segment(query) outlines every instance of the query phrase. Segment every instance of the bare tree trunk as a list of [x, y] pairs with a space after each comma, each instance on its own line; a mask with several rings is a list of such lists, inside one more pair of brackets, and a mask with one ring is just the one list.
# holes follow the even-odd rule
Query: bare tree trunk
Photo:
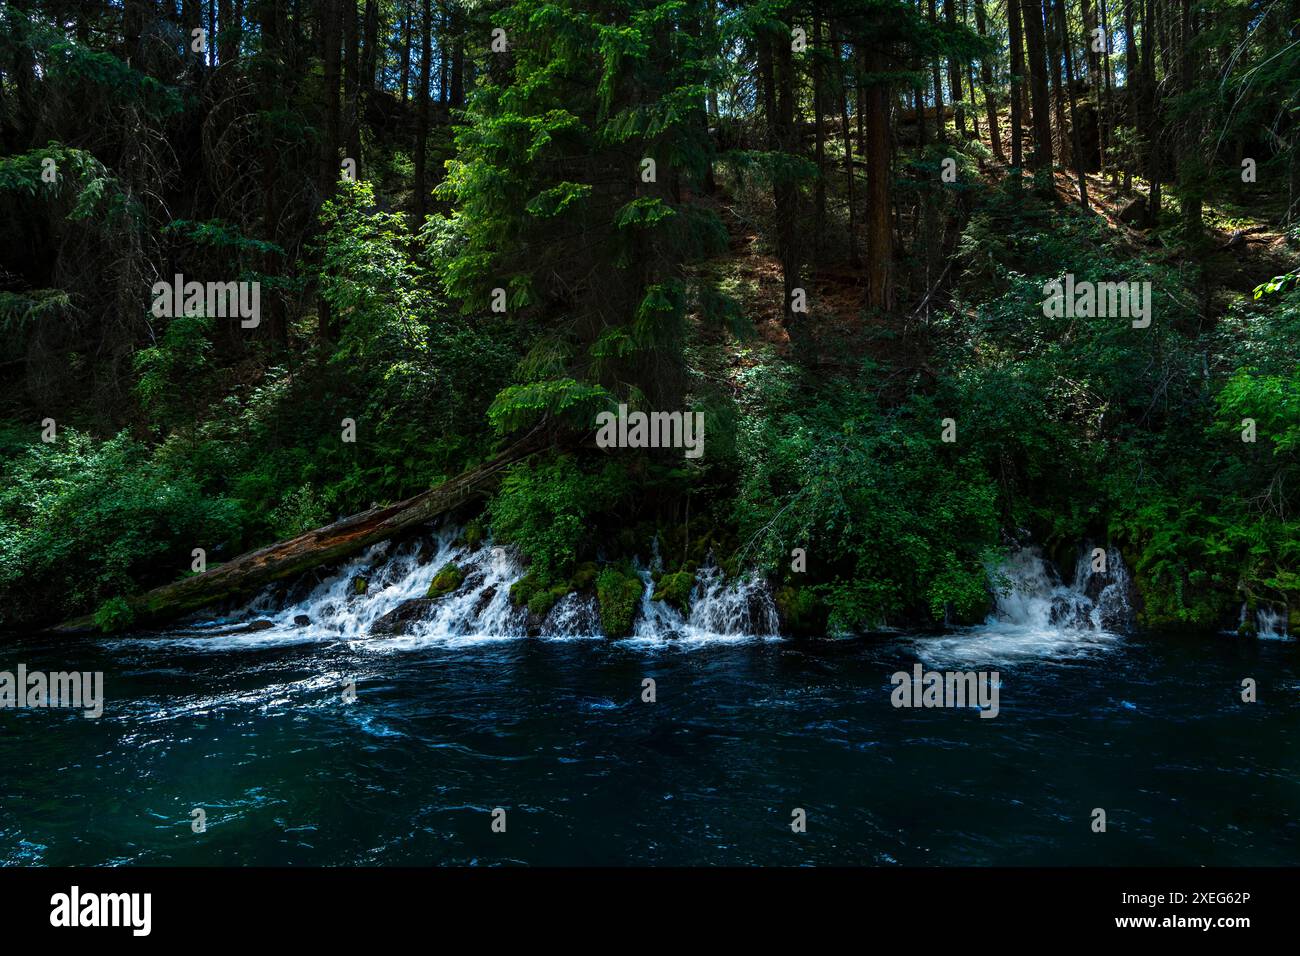
[[345, 100], [346, 155], [355, 161], [359, 170], [361, 166], [360, 109], [360, 33], [356, 0], [343, 0], [344, 6], [343, 32], [344, 36], [344, 61], [343, 65]]
[[[860, 266], [856, 237], [856, 217], [855, 180], [853, 164], [853, 149], [848, 104], [848, 92], [845, 80], [845, 64], [841, 62], [842, 44], [835, 21], [831, 19], [830, 28], [830, 36], [838, 86], [841, 129], [845, 152], [844, 163], [848, 209], [848, 226], [847, 230], [848, 260], [850, 266], [856, 268]], [[918, 120], [924, 130], [924, 115], [919, 115]]]
[[[803, 322], [792, 309], [795, 289], [802, 287], [798, 216], [799, 196], [798, 187], [788, 174], [778, 174], [774, 187], [774, 198], [776, 203], [778, 256], [783, 268], [786, 319], [795, 326], [803, 326]], [[799, 151], [795, 128], [795, 93], [796, 85], [795, 68], [790, 43], [783, 40], [774, 41], [774, 63], [776, 116], [774, 126], [777, 137], [779, 151], [793, 155]]]
[[427, 170], [427, 149], [430, 120], [430, 93], [429, 89], [432, 55], [432, 9], [431, 0], [423, 0], [422, 8], [420, 68], [415, 93], [417, 100], [417, 129], [415, 149], [413, 180], [413, 201], [414, 211], [412, 227], [417, 233], [423, 226], [427, 208], [428, 193]]
[[[981, 58], [981, 78], [986, 108], [987, 123], [989, 128], [991, 146], [994, 154], [999, 161], [1005, 161], [1005, 155], [1003, 151], [997, 113], [997, 96], [994, 85], [992, 64], [987, 56]], [[984, 0], [975, 0], [975, 14], [977, 31], [981, 37], [987, 37], [986, 13]]]
[[[932, 63], [932, 76], [935, 93], [936, 110], [937, 138], [939, 142], [946, 142], [946, 135], [944, 101], [940, 63], [937, 57]], [[936, 0], [928, 0], [928, 15], [932, 30], [937, 26], [936, 7]], [[866, 108], [860, 102], [859, 107], [859, 116], [861, 117]]]
[[403, 49], [400, 79], [401, 87], [401, 98], [404, 103], [409, 99], [409, 89], [412, 41], [411, 12], [411, 0], [404, 0], [403, 13]]
[[377, 73], [380, 60], [378, 39], [379, 29], [379, 11], [378, 0], [366, 0], [365, 7], [363, 45], [364, 49], [361, 67], [362, 81], [367, 92], [377, 89]]
[[825, 83], [823, 58], [825, 54], [822, 41], [822, 24], [819, 4], [814, 3], [812, 60], [815, 145], [814, 149], [817, 178], [815, 184], [814, 259], [820, 266], [825, 234], [826, 200], [824, 102]]
[[1073, 60], [1065, 11], [1065, 0], [1055, 0], [1055, 9], [1062, 45], [1070, 112], [1072, 149], [1078, 186], [1080, 205], [1084, 212], [1089, 212], [1086, 175], [1074, 84]]
[[[967, 132], [965, 118], [965, 109], [961, 102], [963, 98], [960, 63], [956, 58], [949, 56], [948, 61], [948, 74], [949, 86], [953, 102], [957, 104], [955, 108], [956, 126], [959, 137], [963, 138], [967, 137]], [[946, 22], [950, 28], [956, 27], [955, 11], [953, 0], [943, 0], [943, 7]]]
[[1033, 167], [1036, 173], [1047, 172], [1050, 177], [1053, 161], [1053, 153], [1050, 114], [1050, 104], [1047, 87], [1047, 67], [1045, 58], [1043, 9], [1041, 0], [1021, 0], [1026, 50], [1029, 67], [1035, 149], [1033, 159]]
[[889, 111], [889, 88], [878, 78], [886, 69], [884, 54], [878, 45], [868, 46], [868, 72], [874, 76], [867, 90], [866, 124], [867, 128], [867, 293], [867, 309], [887, 311], [893, 306], [892, 265], [893, 243], [891, 189]]
[[1011, 166], [1016, 169], [1023, 169], [1022, 143], [1023, 139], [1023, 108], [1025, 83], [1023, 45], [1020, 10], [1018, 0], [1007, 0], [1006, 7], [1010, 48], [1010, 115], [1012, 140], [1011, 145]]
[[328, 198], [333, 195], [339, 174], [340, 116], [340, 46], [341, 0], [319, 0], [319, 36], [322, 54], [324, 95], [323, 108], [325, 116], [324, 133], [321, 148], [318, 188], [323, 197]]

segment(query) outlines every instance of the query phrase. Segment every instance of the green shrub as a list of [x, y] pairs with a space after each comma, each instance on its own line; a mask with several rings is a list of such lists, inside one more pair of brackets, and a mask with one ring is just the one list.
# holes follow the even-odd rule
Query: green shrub
[[239, 536], [241, 512], [235, 501], [205, 493], [201, 483], [161, 454], [152, 454], [124, 432], [103, 443], [67, 427], [54, 443], [34, 445], [9, 463], [0, 486], [0, 625], [13, 626], [86, 612], [111, 596], [133, 593], [152, 583], [174, 580], [190, 569], [192, 548], [204, 547], [210, 555]]
[[489, 506], [492, 531], [497, 542], [517, 546], [528, 562], [530, 571], [547, 585], [570, 575], [582, 555], [595, 547], [596, 516], [616, 502], [624, 490], [625, 481], [621, 468], [611, 463], [595, 473], [587, 473], [570, 456], [554, 455], [540, 463], [522, 463], [512, 468]]
[[135, 611], [123, 597], [115, 596], [102, 603], [94, 612], [93, 619], [96, 626], [104, 633], [118, 632], [130, 626], [135, 621]]

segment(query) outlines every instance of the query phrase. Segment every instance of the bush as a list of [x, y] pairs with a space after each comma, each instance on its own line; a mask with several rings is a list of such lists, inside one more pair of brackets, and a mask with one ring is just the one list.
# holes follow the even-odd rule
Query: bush
[[180, 471], [162, 456], [154, 456], [124, 433], [102, 443], [70, 428], [61, 430], [55, 443], [34, 445], [8, 465], [0, 491], [0, 624], [12, 627], [84, 612], [110, 597], [139, 590], [148, 583], [173, 580], [189, 569], [192, 548], [203, 547], [211, 555], [239, 533], [241, 513], [235, 501], [205, 494], [197, 479]]
[[497, 542], [517, 546], [528, 562], [530, 570], [543, 584], [549, 585], [570, 576], [582, 555], [594, 550], [596, 518], [617, 501], [623, 492], [625, 482], [621, 468], [611, 463], [595, 473], [585, 472], [572, 457], [554, 455], [540, 464], [520, 463], [512, 468], [489, 506], [492, 533]]

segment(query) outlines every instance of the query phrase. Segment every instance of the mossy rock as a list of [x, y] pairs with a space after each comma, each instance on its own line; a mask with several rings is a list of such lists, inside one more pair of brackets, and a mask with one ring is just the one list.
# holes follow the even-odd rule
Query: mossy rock
[[480, 520], [476, 519], [466, 524], [464, 528], [461, 536], [464, 543], [470, 550], [477, 550], [485, 540], [486, 534], [483, 524]]
[[600, 617], [603, 630], [607, 637], [624, 637], [631, 633], [637, 609], [643, 590], [642, 582], [635, 574], [612, 567], [606, 567], [597, 577], [596, 586]]
[[656, 601], [663, 601], [676, 608], [684, 614], [689, 612], [690, 598], [695, 580], [695, 574], [687, 569], [676, 572], [663, 574], [659, 579], [652, 597]]
[[809, 588], [787, 585], [778, 589], [773, 596], [776, 607], [782, 624], [783, 630], [794, 636], [820, 636], [826, 634], [828, 615], [828, 610], [819, 596]]
[[529, 612], [538, 619], [544, 618], [556, 604], [570, 592], [567, 586], [559, 585], [551, 588], [536, 590], [528, 600], [527, 605]]
[[368, 591], [368, 580], [362, 576], [358, 575], [353, 578], [349, 587], [349, 594], [355, 596], [365, 595]]
[[510, 587], [509, 594], [512, 605], [518, 607], [527, 605], [534, 594], [542, 588], [542, 582], [530, 572], [514, 582]]
[[592, 588], [599, 572], [596, 562], [584, 562], [577, 567], [570, 581], [570, 589], [574, 591], [582, 591]]
[[448, 562], [434, 575], [425, 598], [434, 599], [440, 598], [458, 589], [465, 579], [465, 573], [453, 562]]

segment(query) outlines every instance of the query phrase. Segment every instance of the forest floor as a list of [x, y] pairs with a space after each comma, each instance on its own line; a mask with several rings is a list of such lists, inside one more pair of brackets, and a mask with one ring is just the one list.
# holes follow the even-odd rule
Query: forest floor
[[[1205, 238], [1195, 251], [1171, 239], [1170, 230], [1137, 229], [1120, 221], [1120, 212], [1133, 198], [1146, 195], [1143, 183], [1126, 190], [1109, 176], [1094, 172], [1085, 175], [1092, 214], [1101, 217], [1119, 242], [1136, 257], [1176, 264], [1193, 259], [1205, 268], [1202, 289], [1205, 317], [1213, 322], [1235, 298], [1249, 294], [1257, 285], [1300, 266], [1300, 259], [1276, 223], [1280, 211], [1266, 201], [1250, 206], [1225, 202], [1204, 208]], [[743, 392], [742, 372], [773, 358], [792, 358], [793, 347], [783, 310], [784, 288], [780, 263], [771, 249], [764, 247], [759, 224], [747, 217], [740, 201], [721, 188], [714, 196], [697, 196], [695, 200], [718, 214], [729, 234], [728, 251], [702, 267], [719, 280], [722, 289], [737, 300], [755, 335], [748, 341], [734, 341], [720, 331], [700, 329], [701, 339], [711, 345], [711, 357], [699, 372], [716, 381], [725, 382], [736, 396]], [[802, 356], [799, 362], [832, 372], [854, 370], [865, 356], [897, 369], [927, 371], [925, 336], [907, 334], [915, 302], [900, 302], [894, 315], [868, 315], [862, 306], [866, 291], [864, 272], [841, 261], [822, 268], [809, 267], [803, 281], [809, 304], [808, 325], [812, 356]], [[1058, 167], [1054, 178], [1062, 211], [1078, 203], [1078, 182], [1074, 172]], [[983, 166], [984, 185], [991, 186], [1006, 173], [1006, 164], [993, 161]], [[1176, 209], [1176, 199], [1166, 197], [1167, 208]]]

